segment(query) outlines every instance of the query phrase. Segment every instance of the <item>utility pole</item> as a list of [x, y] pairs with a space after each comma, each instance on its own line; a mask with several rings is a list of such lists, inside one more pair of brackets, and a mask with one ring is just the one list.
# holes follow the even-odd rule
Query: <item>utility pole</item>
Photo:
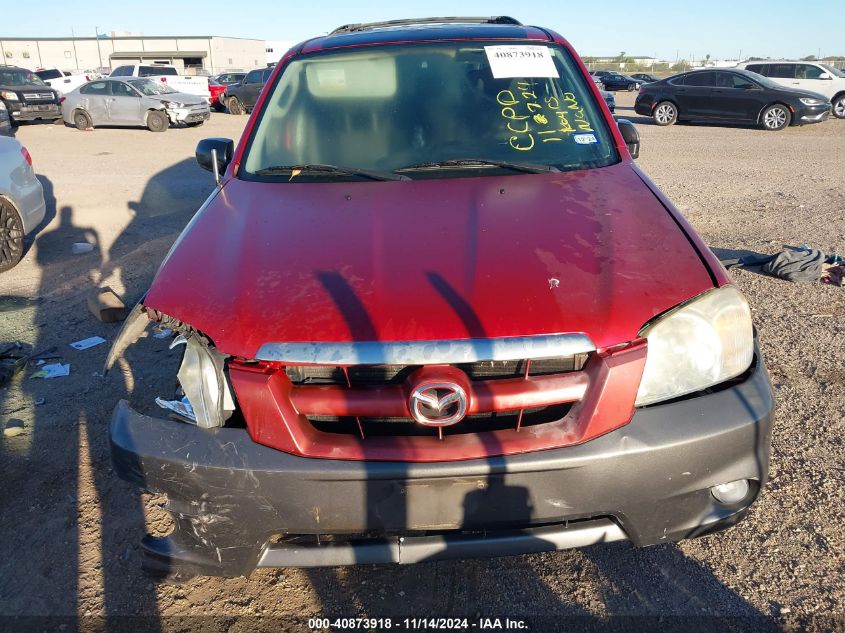
[[100, 40], [97, 26], [95, 26], [95, 37], [97, 42], [98, 56], [98, 67], [95, 71], [99, 73], [102, 67], [103, 67], [100, 46]]
[[81, 70], [79, 66], [77, 53], [76, 46], [74, 29], [72, 27], [72, 43], [74, 55], [75, 72], [79, 72]]

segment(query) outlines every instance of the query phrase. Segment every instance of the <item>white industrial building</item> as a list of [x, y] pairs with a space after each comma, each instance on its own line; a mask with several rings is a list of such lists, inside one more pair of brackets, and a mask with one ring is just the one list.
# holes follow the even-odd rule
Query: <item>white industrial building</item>
[[266, 66], [266, 44], [264, 40], [213, 36], [153, 36], [112, 34], [108, 36], [59, 38], [0, 38], [0, 64], [14, 65], [30, 69], [54, 67], [64, 71], [95, 71], [106, 72], [120, 64], [143, 63], [173, 64], [184, 74], [213, 74], [224, 71], [245, 70]]
[[266, 62], [268, 65], [277, 63], [285, 53], [297, 43], [295, 40], [267, 40], [265, 49], [266, 57]]

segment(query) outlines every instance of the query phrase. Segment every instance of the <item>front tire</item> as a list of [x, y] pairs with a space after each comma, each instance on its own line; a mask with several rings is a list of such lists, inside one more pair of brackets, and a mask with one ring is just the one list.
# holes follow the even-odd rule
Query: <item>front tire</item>
[[842, 94], [835, 99], [832, 103], [832, 110], [833, 114], [836, 118], [845, 119], [845, 94]]
[[164, 112], [154, 111], [149, 111], [147, 118], [147, 126], [150, 131], [158, 133], [166, 131], [169, 126], [169, 120], [167, 116]]
[[764, 129], [770, 131], [778, 131], [788, 127], [791, 121], [791, 114], [786, 106], [779, 104], [775, 104], [766, 108], [761, 115], [761, 121]]
[[627, 86], [627, 91], [632, 92], [633, 92], [635, 88], [635, 84], [631, 83], [630, 82]]
[[660, 126], [668, 126], [677, 122], [678, 118], [678, 110], [674, 103], [667, 101], [663, 101], [658, 103], [654, 110], [653, 115], [656, 124]]
[[5, 199], [0, 198], [0, 273], [9, 270], [19, 263], [23, 255], [23, 241], [24, 233], [21, 217], [13, 205]]
[[93, 128], [93, 123], [91, 118], [86, 112], [82, 111], [76, 111], [73, 116], [73, 121], [75, 126], [78, 130], [83, 131]]
[[230, 114], [235, 115], [240, 115], [244, 113], [244, 110], [239, 101], [236, 97], [230, 97], [227, 102], [227, 107]]

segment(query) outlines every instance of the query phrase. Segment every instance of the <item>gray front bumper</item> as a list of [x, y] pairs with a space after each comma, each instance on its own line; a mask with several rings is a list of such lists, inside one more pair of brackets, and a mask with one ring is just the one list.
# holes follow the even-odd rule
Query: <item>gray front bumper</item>
[[208, 106], [200, 108], [176, 108], [167, 111], [172, 124], [181, 123], [195, 123], [206, 120], [210, 118], [210, 110]]
[[11, 102], [6, 104], [10, 117], [14, 121], [26, 121], [42, 119], [56, 119], [62, 117], [61, 110], [58, 104], [50, 103], [41, 105], [25, 104], [15, 102]]
[[[767, 373], [760, 360], [743, 382], [710, 394], [638, 410], [628, 425], [582, 445], [512, 456], [442, 463], [404, 463], [325, 460], [298, 457], [254, 443], [244, 429], [226, 428], [206, 431], [187, 424], [142, 416], [121, 401], [114, 412], [111, 430], [112, 456], [118, 475], [146, 489], [166, 493], [177, 527], [169, 538], [145, 538], [146, 566], [159, 573], [248, 574], [257, 566], [306, 566], [382, 562], [403, 562], [545, 551], [626, 538], [639, 546], [692, 537], [725, 528], [741, 519], [765, 482], [768, 470], [773, 400]], [[709, 492], [711, 486], [740, 479], [753, 480], [752, 493], [737, 506], [718, 504]], [[332, 535], [335, 539], [320, 546], [293, 539], [292, 543], [270, 544], [271, 537], [281, 535]], [[353, 533], [356, 539], [336, 538]]]
[[830, 110], [826, 110], [826, 111], [814, 114], [807, 114], [800, 116], [799, 121], [806, 123], [820, 122], [826, 120], [831, 114]]

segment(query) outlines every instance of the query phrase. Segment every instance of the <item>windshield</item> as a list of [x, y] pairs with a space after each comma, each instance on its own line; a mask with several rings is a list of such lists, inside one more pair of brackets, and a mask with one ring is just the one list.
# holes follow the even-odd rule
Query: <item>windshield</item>
[[25, 85], [46, 86], [45, 82], [41, 80], [38, 76], [31, 72], [23, 69], [9, 70], [0, 69], [0, 85], [13, 86]]
[[143, 77], [156, 76], [160, 76], [164, 75], [169, 76], [178, 76], [177, 70], [173, 67], [163, 66], [139, 66], [138, 72], [138, 76]]
[[827, 64], [818, 64], [836, 77], [845, 78], [845, 72], [837, 68]]
[[42, 71], [36, 71], [35, 73], [40, 79], [45, 80], [49, 80], [63, 77], [62, 73], [57, 70], [44, 70]]
[[176, 91], [163, 83], [147, 79], [134, 79], [127, 82], [129, 83], [144, 95], [149, 96], [155, 96], [163, 94], [168, 94], [175, 93]]
[[556, 45], [447, 42], [442, 43], [372, 47], [316, 54], [292, 60], [272, 89], [246, 153], [242, 176], [253, 179], [294, 180], [280, 173], [275, 179], [266, 174], [281, 166], [319, 165], [385, 172], [400, 170], [410, 178], [500, 174], [504, 163], [520, 163], [566, 169], [582, 169], [609, 165], [619, 159], [597, 103], [572, 58]]

